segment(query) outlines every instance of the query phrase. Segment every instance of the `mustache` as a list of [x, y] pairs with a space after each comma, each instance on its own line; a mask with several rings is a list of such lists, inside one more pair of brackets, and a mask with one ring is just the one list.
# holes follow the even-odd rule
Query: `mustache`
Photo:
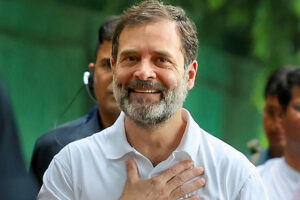
[[168, 91], [167, 87], [160, 83], [155, 82], [151, 80], [145, 80], [147, 81], [136, 79], [132, 81], [127, 84], [124, 89], [131, 90], [129, 89], [136, 88], [140, 88], [151, 89], [158, 90], [164, 93]]

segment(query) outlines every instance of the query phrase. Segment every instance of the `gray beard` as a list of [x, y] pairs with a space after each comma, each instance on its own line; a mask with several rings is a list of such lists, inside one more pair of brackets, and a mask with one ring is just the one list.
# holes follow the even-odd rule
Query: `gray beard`
[[[135, 122], [138, 126], [145, 127], [149, 127], [158, 126], [172, 117], [177, 110], [182, 107], [187, 95], [188, 91], [188, 74], [186, 70], [182, 84], [172, 89], [168, 90], [164, 85], [156, 83], [152, 81], [142, 81], [137, 79], [132, 81], [123, 88], [116, 81], [114, 75], [113, 84], [114, 95], [116, 100], [120, 107], [129, 118]], [[129, 88], [136, 88], [134, 87], [145, 88], [149, 88], [159, 90], [162, 94], [162, 98], [159, 103], [154, 104], [150, 105], [147, 99], [141, 98], [137, 100], [137, 103], [133, 104], [130, 102], [129, 95]]]

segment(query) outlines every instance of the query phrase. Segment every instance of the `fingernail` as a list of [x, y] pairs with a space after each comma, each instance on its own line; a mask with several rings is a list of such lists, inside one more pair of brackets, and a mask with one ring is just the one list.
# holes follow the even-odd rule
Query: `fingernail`
[[199, 178], [198, 180], [201, 185], [205, 185], [206, 184], [206, 180], [203, 178]]
[[200, 167], [197, 167], [198, 172], [201, 174], [204, 172], [204, 168], [199, 166]]
[[193, 164], [194, 163], [193, 160], [187, 160], [188, 164]]
[[186, 161], [182, 161], [184, 162], [186, 167], [193, 168], [194, 165], [192, 160], [184, 160]]

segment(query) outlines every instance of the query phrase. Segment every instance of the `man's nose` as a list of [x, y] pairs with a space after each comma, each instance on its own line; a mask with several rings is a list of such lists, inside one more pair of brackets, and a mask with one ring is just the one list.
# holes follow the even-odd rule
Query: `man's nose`
[[138, 65], [135, 71], [133, 76], [135, 77], [133, 78], [138, 78], [140, 80], [151, 80], [156, 78], [156, 74], [153, 68], [153, 67], [150, 62], [144, 61], [146, 62], [141, 62], [140, 65]]

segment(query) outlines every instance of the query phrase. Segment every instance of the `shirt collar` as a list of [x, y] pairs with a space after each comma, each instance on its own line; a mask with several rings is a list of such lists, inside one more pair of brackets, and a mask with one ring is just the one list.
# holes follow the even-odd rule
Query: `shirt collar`
[[199, 150], [201, 137], [200, 133], [200, 129], [198, 125], [193, 119], [189, 112], [185, 109], [183, 109], [182, 112], [182, 117], [187, 121], [187, 125], [182, 139], [179, 145], [174, 152], [175, 154], [179, 152], [184, 152], [189, 155], [190, 159], [195, 160], [197, 160], [197, 154]]
[[124, 124], [125, 116], [124, 112], [121, 112], [121, 113], [115, 123], [110, 127], [106, 129], [101, 133], [98, 135], [104, 138], [103, 143], [101, 143], [106, 158], [111, 159], [118, 159], [122, 157], [127, 153], [136, 151], [127, 141]]
[[[137, 152], [128, 142], [126, 136], [124, 123], [125, 115], [122, 111], [120, 115], [114, 124], [114, 125], [104, 130], [99, 136], [104, 137], [104, 142], [101, 144], [103, 148], [105, 156], [109, 159], [118, 159], [131, 152]], [[183, 109], [182, 112], [182, 117], [187, 121], [187, 125], [182, 139], [179, 145], [173, 153], [176, 155], [182, 152], [187, 153], [191, 160], [195, 160], [198, 152], [200, 140], [201, 138], [199, 132], [200, 129], [196, 122], [193, 119], [190, 114], [187, 110]]]

